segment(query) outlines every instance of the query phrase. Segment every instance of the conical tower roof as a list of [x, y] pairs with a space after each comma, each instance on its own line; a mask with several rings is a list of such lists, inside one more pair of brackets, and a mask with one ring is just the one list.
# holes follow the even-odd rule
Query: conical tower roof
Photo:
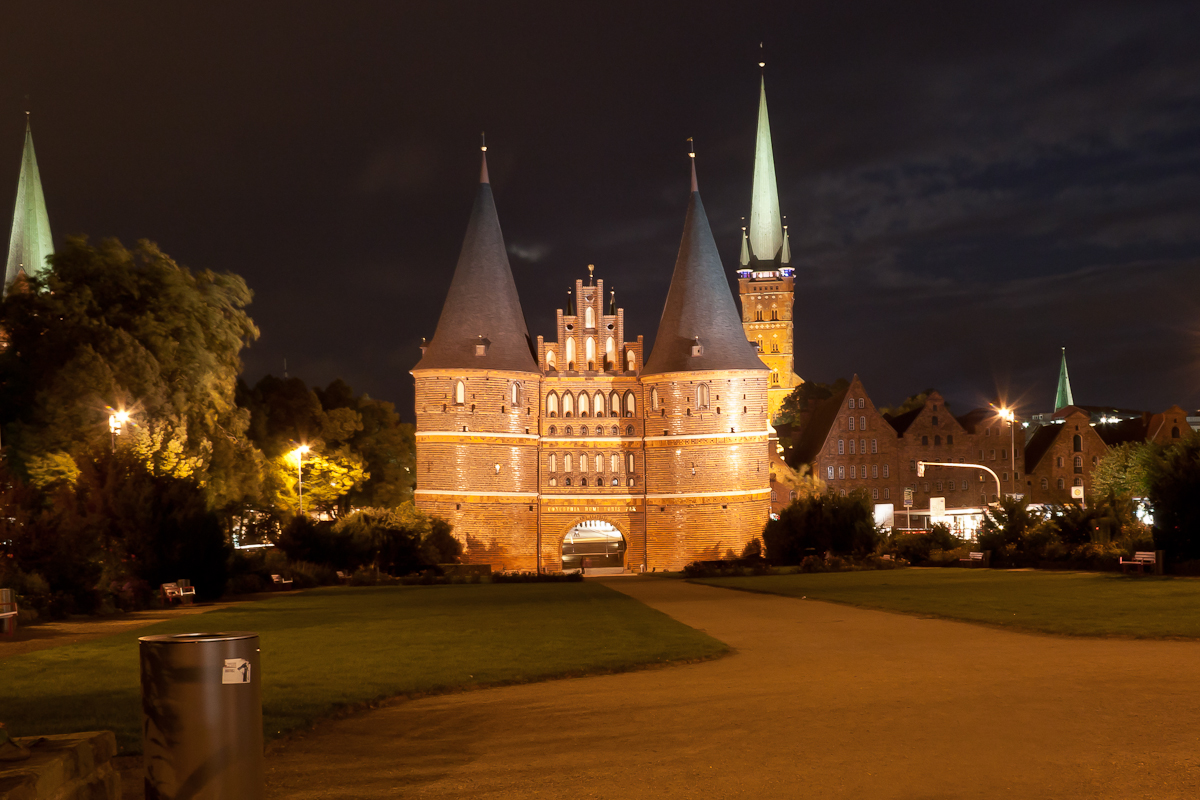
[[751, 216], [749, 234], [750, 254], [759, 261], [773, 261], [779, 256], [783, 245], [783, 235], [770, 129], [765, 92], [765, 77], [760, 84], [760, 97], [752, 194]]
[[692, 190], [686, 216], [682, 239], [666, 302], [651, 354], [645, 365], [643, 375], [698, 370], [768, 370], [746, 337], [698, 191], [693, 158], [692, 169]]
[[1065, 347], [1063, 347], [1055, 404], [1055, 412], [1066, 406], [1074, 405], [1073, 397], [1070, 383], [1065, 355]]
[[34, 150], [30, 125], [27, 118], [27, 124], [22, 161], [17, 190], [4, 287], [5, 291], [22, 272], [35, 277], [46, 269], [46, 258], [53, 254], [53, 245], [46, 207]]
[[446, 300], [433, 337], [415, 369], [491, 369], [537, 373], [538, 369], [508, 258], [488, 178], [485, 154], [481, 171], [481, 180], [459, 258]]

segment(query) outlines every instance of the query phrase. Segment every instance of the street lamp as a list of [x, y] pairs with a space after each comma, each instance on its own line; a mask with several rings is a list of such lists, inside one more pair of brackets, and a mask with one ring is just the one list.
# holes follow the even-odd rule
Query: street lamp
[[308, 452], [310, 448], [306, 445], [300, 445], [292, 452], [297, 461], [298, 487], [298, 499], [299, 513], [303, 515], [303, 495], [302, 472], [302, 463], [303, 455]]
[[996, 482], [997, 488], [997, 499], [999, 500], [1002, 496], [1002, 490], [999, 476], [993, 470], [982, 464], [977, 464], [958, 462], [939, 462], [917, 461], [917, 471], [918, 477], [924, 477], [926, 466], [933, 466], [967, 468], [980, 469], [986, 471], [992, 475]]
[[128, 412], [122, 410], [120, 411], [114, 411], [110, 414], [109, 421], [110, 432], [112, 441], [112, 451], [115, 455], [116, 443], [116, 438], [121, 432], [123, 425], [129, 421], [130, 416]]
[[1012, 472], [1013, 494], [1015, 495], [1017, 475], [1015, 457], [1015, 416], [1014, 411], [1010, 408], [1000, 408], [998, 411], [999, 418], [1008, 422], [1010, 427], [1010, 450], [1011, 458], [1010, 465]]

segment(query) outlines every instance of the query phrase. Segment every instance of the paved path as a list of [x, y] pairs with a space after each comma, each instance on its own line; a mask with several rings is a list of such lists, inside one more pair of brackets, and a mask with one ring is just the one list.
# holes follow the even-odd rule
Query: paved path
[[485, 690], [406, 702], [327, 724], [278, 748], [267, 760], [270, 798], [482, 797], [593, 798], [962, 798], [1196, 798], [1200, 793], [1200, 644], [1189, 642], [1071, 639], [1013, 633], [965, 624], [649, 579], [611, 581], [609, 585], [733, 645], [738, 653], [717, 661], [666, 669]]

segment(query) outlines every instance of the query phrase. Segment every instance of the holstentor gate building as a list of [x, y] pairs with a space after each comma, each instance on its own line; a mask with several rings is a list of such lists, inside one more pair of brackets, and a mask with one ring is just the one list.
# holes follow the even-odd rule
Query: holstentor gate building
[[484, 157], [479, 188], [454, 276], [436, 330], [412, 372], [416, 383], [416, 503], [422, 510], [449, 520], [466, 547], [465, 560], [506, 570], [557, 571], [579, 565], [640, 570], [678, 569], [691, 561], [736, 555], [761, 532], [770, 510], [769, 417], [798, 379], [792, 372], [792, 277], [786, 232], [781, 225], [764, 95], [761, 91], [750, 233], [744, 237], [739, 276], [742, 312], [736, 308], [699, 194], [693, 157], [691, 190], [679, 252], [653, 349], [646, 355], [641, 336], [630, 335], [623, 312], [598, 278], [578, 279], [566, 309], [559, 309], [553, 338], [530, 337], [506, 253]]

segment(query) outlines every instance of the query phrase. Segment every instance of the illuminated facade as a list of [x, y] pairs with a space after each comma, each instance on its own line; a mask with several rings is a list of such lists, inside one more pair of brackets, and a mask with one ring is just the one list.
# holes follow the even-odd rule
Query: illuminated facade
[[566, 309], [558, 310], [554, 339], [530, 339], [509, 265], [484, 161], [478, 194], [454, 277], [435, 333], [415, 368], [417, 437], [417, 506], [450, 521], [466, 548], [467, 562], [491, 564], [494, 569], [553, 572], [579, 565], [637, 571], [678, 569], [694, 560], [736, 556], [760, 533], [769, 513], [768, 370], [746, 338], [697, 189], [694, 170], [682, 241], [653, 351], [644, 359], [642, 338], [628, 335], [623, 312], [599, 279], [577, 280]]

